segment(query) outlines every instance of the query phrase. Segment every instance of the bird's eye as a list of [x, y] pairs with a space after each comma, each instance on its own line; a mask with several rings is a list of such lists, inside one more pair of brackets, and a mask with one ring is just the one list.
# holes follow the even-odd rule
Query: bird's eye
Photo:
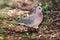
[[39, 7], [39, 9], [40, 9], [40, 8]]

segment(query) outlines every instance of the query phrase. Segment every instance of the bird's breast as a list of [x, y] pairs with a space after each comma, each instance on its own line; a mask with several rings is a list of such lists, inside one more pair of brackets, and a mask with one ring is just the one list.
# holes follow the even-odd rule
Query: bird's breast
[[43, 13], [38, 12], [38, 14], [36, 14], [40, 17], [43, 17]]

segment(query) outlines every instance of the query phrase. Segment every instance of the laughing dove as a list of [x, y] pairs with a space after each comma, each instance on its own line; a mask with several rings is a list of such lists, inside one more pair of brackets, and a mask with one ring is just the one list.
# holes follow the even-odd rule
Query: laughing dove
[[36, 7], [35, 11], [33, 11], [35, 12], [30, 15], [21, 20], [20, 19], [17, 23], [21, 25], [24, 25], [28, 27], [32, 27], [37, 29], [39, 24], [42, 22], [43, 18], [42, 8], [40, 6]]

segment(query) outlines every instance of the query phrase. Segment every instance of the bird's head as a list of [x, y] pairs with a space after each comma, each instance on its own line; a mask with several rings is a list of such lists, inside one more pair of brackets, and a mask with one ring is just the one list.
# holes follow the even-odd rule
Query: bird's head
[[36, 13], [41, 12], [42, 12], [42, 7], [38, 6], [36, 9]]

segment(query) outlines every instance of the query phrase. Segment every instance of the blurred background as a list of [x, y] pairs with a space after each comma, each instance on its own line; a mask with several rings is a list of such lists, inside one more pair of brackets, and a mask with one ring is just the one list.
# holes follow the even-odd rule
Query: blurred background
[[[60, 0], [0, 0], [0, 40], [60, 40]], [[44, 11], [43, 12], [44, 14], [44, 18], [42, 22], [39, 26], [39, 29], [37, 30], [33, 28], [29, 28], [25, 27], [22, 25], [17, 25], [16, 20], [20, 20], [27, 16], [28, 13], [30, 15], [35, 9], [38, 5], [40, 5], [41, 3], [41, 6]]]

